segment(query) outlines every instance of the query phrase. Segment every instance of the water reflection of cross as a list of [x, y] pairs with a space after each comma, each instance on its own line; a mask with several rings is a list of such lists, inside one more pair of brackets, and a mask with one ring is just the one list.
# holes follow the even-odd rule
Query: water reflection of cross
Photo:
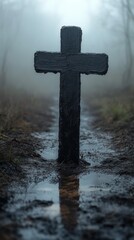
[[78, 174], [70, 174], [66, 171], [61, 171], [60, 169], [59, 176], [59, 189], [60, 207], [60, 211], [62, 223], [65, 229], [69, 231], [69, 232], [73, 232], [77, 226], [78, 222], [78, 218], [79, 200], [79, 179], [77, 175]]
[[82, 30], [78, 27], [63, 27], [61, 30], [61, 53], [39, 52], [35, 52], [35, 68], [36, 72], [44, 72], [42, 73], [52, 72], [56, 73], [59, 72], [61, 73], [60, 82], [60, 108], [59, 131], [59, 154], [58, 158], [59, 162], [65, 162], [67, 163], [72, 162], [79, 163], [79, 140], [80, 118], [80, 73], [91, 74], [96, 74], [103, 75], [107, 73], [108, 67], [108, 56], [105, 54], [84, 54], [80, 53], [81, 49]]

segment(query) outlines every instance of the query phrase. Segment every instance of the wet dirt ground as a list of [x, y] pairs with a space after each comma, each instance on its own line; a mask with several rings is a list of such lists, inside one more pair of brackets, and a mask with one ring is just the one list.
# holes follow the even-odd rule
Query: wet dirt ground
[[7, 193], [7, 201], [3, 203], [0, 219], [0, 230], [1, 240], [11, 239], [28, 240], [37, 240], [66, 239], [71, 240], [76, 239], [85, 240], [83, 239], [122, 240], [130, 240], [134, 239], [134, 179], [131, 174], [120, 174], [119, 167], [107, 163], [116, 162], [124, 149], [118, 149], [113, 145], [113, 141], [114, 136], [108, 132], [104, 132], [98, 127], [94, 129], [93, 125], [95, 118], [84, 104], [82, 104], [81, 123], [81, 134], [80, 147], [81, 156], [80, 165], [76, 167], [72, 165], [58, 165], [56, 160], [58, 151], [58, 113], [56, 110], [58, 104], [56, 100], [54, 104], [51, 108], [53, 118], [49, 129], [41, 133], [33, 133], [34, 136], [42, 142], [42, 148], [37, 151], [37, 157], [26, 159], [23, 164], [23, 169], [26, 174], [24, 178], [14, 181], [8, 186]]

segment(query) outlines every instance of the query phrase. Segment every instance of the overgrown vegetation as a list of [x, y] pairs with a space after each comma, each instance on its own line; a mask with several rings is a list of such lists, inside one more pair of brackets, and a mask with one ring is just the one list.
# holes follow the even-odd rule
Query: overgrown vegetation
[[5, 89], [4, 91], [0, 90], [0, 181], [2, 184], [8, 182], [10, 178], [19, 173], [19, 175], [21, 170], [20, 165], [21, 159], [32, 157], [36, 157], [37, 155], [35, 150], [38, 146], [38, 143], [35, 138], [31, 136], [31, 132], [38, 131], [42, 131], [47, 129], [50, 124], [50, 120], [49, 103], [48, 99], [30, 94], [25, 91], [25, 92], [10, 88]]

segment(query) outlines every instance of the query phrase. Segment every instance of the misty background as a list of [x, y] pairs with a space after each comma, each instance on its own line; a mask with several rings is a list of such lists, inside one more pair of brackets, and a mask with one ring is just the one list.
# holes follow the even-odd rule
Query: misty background
[[29, 92], [49, 95], [54, 94], [59, 91], [59, 82], [60, 74], [37, 74], [34, 69], [34, 53], [37, 51], [41, 51], [60, 52], [60, 30], [62, 26], [69, 26], [73, 25], [81, 27], [83, 32], [82, 41], [82, 47], [81, 52], [96, 53], [105, 53], [109, 55], [109, 70], [106, 76], [81, 75], [82, 83], [82, 91], [85, 93], [90, 93], [90, 91], [99, 90], [110, 87], [123, 88], [131, 88], [134, 83], [133, 75], [134, 73], [133, 69], [134, 33], [134, 4], [133, 0], [48, 0], [0, 0], [0, 81], [1, 87], [6, 86], [14, 86], [18, 89], [22, 89]]

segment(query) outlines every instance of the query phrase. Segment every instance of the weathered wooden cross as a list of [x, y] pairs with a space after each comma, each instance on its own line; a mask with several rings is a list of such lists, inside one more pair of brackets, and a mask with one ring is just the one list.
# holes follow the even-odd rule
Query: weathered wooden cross
[[39, 52], [35, 52], [35, 68], [36, 72], [42, 73], [53, 72], [55, 73], [60, 72], [60, 105], [59, 128], [59, 153], [58, 158], [59, 162], [70, 163], [68, 162], [79, 163], [79, 150], [80, 116], [80, 74], [96, 74], [103, 75], [107, 73], [108, 67], [108, 56], [105, 54], [84, 54], [80, 53], [81, 49], [82, 32], [80, 28], [72, 26], [74, 27], [63, 27], [61, 30], [61, 53]]

